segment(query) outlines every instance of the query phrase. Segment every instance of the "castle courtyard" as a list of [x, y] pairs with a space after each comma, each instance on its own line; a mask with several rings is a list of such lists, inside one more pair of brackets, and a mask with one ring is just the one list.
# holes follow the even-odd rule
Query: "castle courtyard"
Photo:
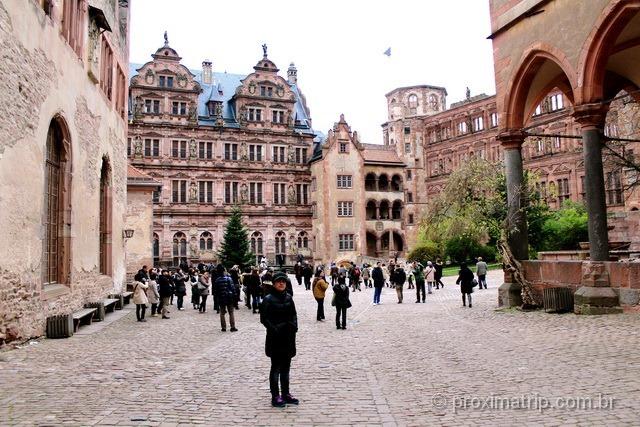
[[413, 291], [405, 289], [405, 302], [398, 305], [395, 291], [385, 287], [379, 307], [371, 304], [373, 289], [352, 293], [346, 330], [335, 330], [330, 290], [325, 301], [326, 323], [315, 322], [316, 304], [310, 292], [294, 284], [294, 297], [298, 311], [299, 331], [297, 341], [298, 355], [293, 359], [291, 389], [301, 404], [280, 409], [270, 406], [268, 383], [269, 360], [264, 354], [264, 330], [257, 315], [241, 305], [236, 317], [238, 333], [220, 332], [218, 315], [211, 308], [202, 315], [188, 305], [184, 312], [172, 308], [169, 321], [150, 317], [146, 323], [136, 323], [133, 303], [107, 316], [106, 321], [85, 327], [70, 339], [40, 339], [0, 353], [0, 425], [8, 425], [264, 425], [383, 425], [387, 426], [482, 425], [634, 425], [640, 412], [640, 376], [634, 371], [640, 362], [638, 314], [629, 313], [615, 316], [584, 316], [496, 310], [497, 291], [503, 273], [494, 271], [489, 274], [489, 289], [475, 292], [473, 308], [461, 308], [460, 294], [453, 277], [445, 277], [446, 287], [428, 295], [426, 304], [415, 304]]

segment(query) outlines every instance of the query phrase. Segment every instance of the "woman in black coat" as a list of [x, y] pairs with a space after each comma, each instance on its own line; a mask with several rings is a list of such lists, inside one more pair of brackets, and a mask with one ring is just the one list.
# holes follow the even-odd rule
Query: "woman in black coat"
[[339, 275], [338, 280], [338, 284], [333, 287], [334, 296], [334, 300], [332, 304], [336, 307], [336, 325], [337, 329], [346, 329], [346, 310], [352, 306], [349, 297], [349, 289], [346, 283], [345, 277], [343, 275]]
[[474, 277], [473, 272], [469, 269], [465, 263], [462, 263], [460, 267], [459, 274], [456, 284], [460, 284], [460, 287], [462, 295], [463, 306], [466, 306], [465, 296], [468, 296], [469, 308], [473, 307], [472, 306], [472, 301], [471, 294], [473, 291], [474, 283], [473, 285]]
[[186, 296], [186, 286], [185, 282], [188, 278], [187, 277], [180, 268], [179, 268], [174, 275], [174, 284], [175, 294], [177, 297], [177, 306], [178, 310], [184, 310], [183, 305], [184, 296]]
[[[273, 406], [282, 407], [286, 404], [299, 404], [298, 400], [291, 395], [289, 389], [289, 376], [291, 360], [296, 354], [296, 334], [298, 329], [296, 308], [292, 296], [286, 291], [287, 283], [287, 277], [285, 273], [279, 272], [273, 275], [273, 288], [270, 294], [265, 297], [260, 306], [260, 320], [266, 329], [265, 354], [272, 359], [269, 380]], [[282, 395], [280, 395], [279, 382], [281, 387]]]

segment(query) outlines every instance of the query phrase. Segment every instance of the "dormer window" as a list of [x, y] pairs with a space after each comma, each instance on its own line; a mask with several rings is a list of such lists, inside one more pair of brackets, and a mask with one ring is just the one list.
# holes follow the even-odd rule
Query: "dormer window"
[[173, 76], [159, 76], [158, 83], [160, 88], [161, 87], [165, 87], [172, 88], [174, 79]]
[[265, 86], [263, 85], [261, 86], [260, 87], [260, 95], [264, 97], [272, 97], [273, 95], [273, 88], [269, 86]]
[[262, 109], [258, 108], [248, 108], [247, 116], [247, 120], [250, 121], [254, 122], [258, 122], [262, 121]]

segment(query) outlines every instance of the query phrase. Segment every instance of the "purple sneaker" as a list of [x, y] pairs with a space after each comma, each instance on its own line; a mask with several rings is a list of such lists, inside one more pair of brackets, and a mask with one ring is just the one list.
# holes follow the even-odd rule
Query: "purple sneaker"
[[272, 398], [272, 403], [271, 401], [272, 406], [277, 407], [285, 407], [286, 405], [285, 401], [284, 400], [281, 396], [277, 396]]
[[299, 399], [294, 398], [291, 394], [287, 394], [283, 396], [284, 400], [285, 403], [290, 404], [298, 405], [299, 403]]

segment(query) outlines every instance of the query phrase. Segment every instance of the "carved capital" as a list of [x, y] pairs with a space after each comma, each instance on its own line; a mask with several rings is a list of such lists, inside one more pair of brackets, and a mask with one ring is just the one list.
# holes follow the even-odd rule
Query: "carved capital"
[[506, 130], [497, 135], [496, 139], [500, 142], [504, 149], [513, 149], [515, 148], [520, 149], [526, 137], [526, 135], [523, 131], [519, 130]]
[[598, 103], [593, 104], [576, 105], [573, 109], [572, 117], [582, 126], [582, 130], [599, 129], [603, 129], [608, 108], [608, 106]]

